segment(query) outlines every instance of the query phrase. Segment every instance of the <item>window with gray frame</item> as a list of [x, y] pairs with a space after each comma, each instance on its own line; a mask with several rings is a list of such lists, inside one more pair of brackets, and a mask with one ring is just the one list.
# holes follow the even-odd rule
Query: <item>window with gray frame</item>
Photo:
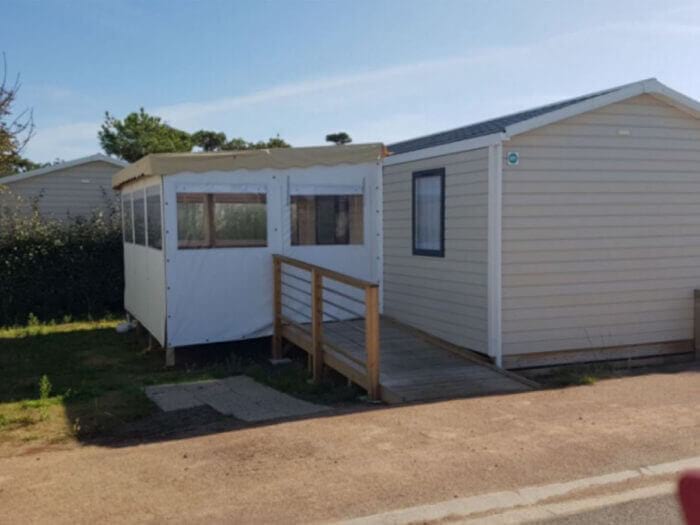
[[412, 190], [412, 203], [413, 255], [444, 257], [445, 203], [445, 168], [413, 172]]

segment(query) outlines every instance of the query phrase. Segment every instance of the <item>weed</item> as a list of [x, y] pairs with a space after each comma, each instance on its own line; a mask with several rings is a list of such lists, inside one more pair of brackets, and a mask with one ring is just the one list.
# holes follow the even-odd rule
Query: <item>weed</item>
[[47, 375], [45, 373], [41, 378], [39, 384], [40, 399], [45, 400], [49, 398], [52, 390], [52, 385]]

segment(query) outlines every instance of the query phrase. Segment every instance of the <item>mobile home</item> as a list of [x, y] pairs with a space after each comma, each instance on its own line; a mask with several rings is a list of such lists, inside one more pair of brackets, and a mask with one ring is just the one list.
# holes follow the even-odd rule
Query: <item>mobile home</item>
[[[114, 208], [118, 195], [112, 191], [111, 180], [115, 173], [126, 166], [126, 162], [101, 154], [95, 155], [58, 163], [22, 173], [0, 177], [0, 211], [5, 208], [22, 213], [30, 213], [35, 205], [40, 215], [45, 218], [64, 220], [80, 217], [87, 217], [96, 212], [108, 213]], [[2, 191], [2, 187], [6, 187], [9, 192]]]
[[622, 359], [693, 353], [694, 290], [700, 287], [700, 103], [650, 79], [459, 128], [389, 145], [383, 169], [384, 205], [384, 314], [459, 346], [488, 355], [501, 366], [519, 368], [585, 361]]

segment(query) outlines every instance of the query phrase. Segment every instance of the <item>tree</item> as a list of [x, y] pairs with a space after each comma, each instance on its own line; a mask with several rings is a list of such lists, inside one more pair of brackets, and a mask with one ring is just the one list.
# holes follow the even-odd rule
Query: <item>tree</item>
[[237, 151], [250, 149], [249, 145], [250, 143], [246, 141], [242, 138], [238, 137], [239, 138], [234, 138], [228, 141], [222, 148], [223, 150], [232, 151]]
[[12, 160], [13, 168], [10, 173], [18, 173], [25, 172], [45, 167], [52, 165], [52, 163], [39, 163], [31, 161], [31, 160], [21, 156], [18, 156]]
[[207, 152], [280, 148], [289, 148], [289, 144], [277, 135], [267, 141], [249, 142], [240, 137], [228, 140], [225, 133], [208, 130], [200, 130], [192, 134], [169, 126], [159, 117], [147, 114], [142, 107], [139, 112], [133, 112], [122, 121], [105, 112], [105, 120], [98, 134], [102, 147], [107, 154], [115, 155], [129, 162], [133, 162], [150, 153], [189, 152], [194, 147], [198, 147]]
[[325, 137], [326, 142], [332, 142], [338, 145], [344, 145], [352, 142], [352, 138], [345, 132], [339, 132], [335, 133], [329, 134]]
[[249, 142], [240, 137], [232, 139], [225, 144], [222, 149], [235, 151], [268, 149], [283, 148], [288, 148], [292, 146], [277, 135], [276, 137], [271, 138], [267, 141]]
[[195, 146], [202, 148], [202, 150], [207, 152], [216, 151], [220, 151], [227, 143], [227, 138], [225, 133], [205, 130], [201, 130], [192, 134], [192, 140]]
[[188, 152], [192, 150], [193, 140], [189, 133], [172, 127], [163, 122], [160, 117], [149, 115], [141, 108], [139, 112], [131, 112], [123, 121], [115, 118], [106, 111], [105, 120], [98, 135], [102, 147], [107, 154], [114, 155], [128, 162], [134, 162], [151, 153], [178, 152]]
[[284, 140], [277, 134], [275, 138], [270, 138], [264, 146], [264, 149], [285, 148], [289, 148], [292, 146]]
[[19, 74], [16, 76], [14, 82], [8, 84], [7, 73], [7, 65], [4, 53], [2, 59], [3, 70], [0, 85], [0, 174], [14, 173], [25, 168], [26, 164], [32, 162], [22, 157], [21, 152], [33, 135], [34, 131], [33, 115], [31, 109], [25, 109], [14, 116], [13, 106], [21, 86]]

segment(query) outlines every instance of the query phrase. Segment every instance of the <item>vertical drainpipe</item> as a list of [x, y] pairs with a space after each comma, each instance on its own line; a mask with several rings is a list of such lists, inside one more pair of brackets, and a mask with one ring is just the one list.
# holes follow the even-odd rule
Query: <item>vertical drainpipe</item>
[[502, 141], [489, 147], [488, 178], [488, 264], [487, 273], [488, 329], [488, 354], [494, 359], [497, 366], [502, 367], [502, 308], [501, 304], [502, 294]]

